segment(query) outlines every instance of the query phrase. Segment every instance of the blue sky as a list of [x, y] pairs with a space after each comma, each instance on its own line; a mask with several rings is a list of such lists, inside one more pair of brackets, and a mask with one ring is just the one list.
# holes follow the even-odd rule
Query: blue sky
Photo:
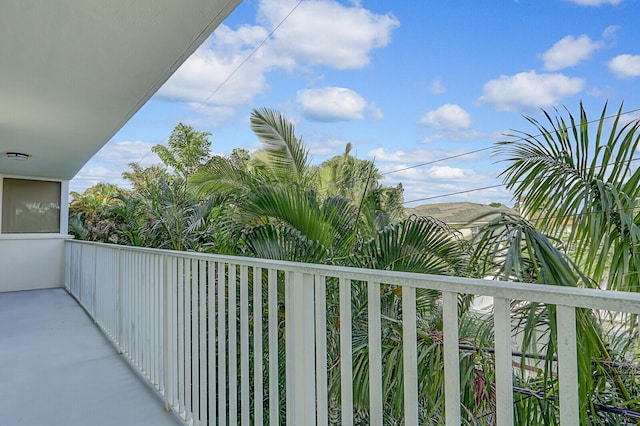
[[[640, 109], [640, 28], [637, 23], [639, 0], [595, 0], [445, 1], [405, 0], [398, 1], [272, 0], [245, 0], [160, 90], [71, 181], [71, 190], [81, 191], [100, 180], [124, 185], [121, 175], [131, 161], [146, 166], [160, 161], [149, 151], [153, 145], [165, 142], [175, 124], [182, 122], [211, 133], [212, 153], [225, 155], [238, 146], [252, 151], [260, 146], [249, 128], [248, 117], [253, 107], [275, 108], [296, 124], [296, 133], [304, 140], [317, 164], [344, 151], [345, 143], [352, 142], [357, 157], [372, 160], [385, 175], [384, 184], [403, 183], [407, 207], [424, 203], [467, 201], [483, 203], [498, 202], [512, 205], [511, 195], [499, 187], [446, 196], [453, 193], [497, 185], [502, 166], [489, 150], [397, 172], [393, 171], [492, 146], [511, 129], [533, 131], [522, 115], [541, 118], [540, 110], [566, 107], [576, 115], [582, 100], [590, 118], [597, 118], [607, 100], [612, 113], [624, 102], [624, 111]], [[625, 119], [640, 119], [640, 113], [631, 113]], [[271, 37], [266, 37], [281, 23]], [[262, 43], [254, 55], [246, 59]]]

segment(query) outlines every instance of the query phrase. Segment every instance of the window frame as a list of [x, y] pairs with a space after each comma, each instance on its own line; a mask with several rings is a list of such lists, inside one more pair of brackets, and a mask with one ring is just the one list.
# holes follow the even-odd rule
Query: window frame
[[[41, 238], [64, 235], [68, 233], [68, 181], [60, 179], [45, 178], [28, 176], [0, 175], [0, 237], [4, 239]], [[4, 224], [3, 212], [4, 210], [4, 198], [5, 180], [12, 180], [35, 181], [58, 183], [60, 191], [59, 198], [59, 216], [58, 231], [53, 231], [49, 230], [43, 231], [39, 231], [29, 230], [25, 232], [3, 232]]]

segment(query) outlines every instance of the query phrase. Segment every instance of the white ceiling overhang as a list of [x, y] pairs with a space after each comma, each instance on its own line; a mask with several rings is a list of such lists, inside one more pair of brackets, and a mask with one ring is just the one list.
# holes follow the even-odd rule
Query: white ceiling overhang
[[[71, 179], [94, 154], [121, 128], [231, 12], [242, 0], [54, 0], [10, 0], [3, 3], [0, 13], [0, 174], [61, 179]], [[18, 161], [7, 158], [5, 152], [21, 152], [32, 156], [26, 161]]]

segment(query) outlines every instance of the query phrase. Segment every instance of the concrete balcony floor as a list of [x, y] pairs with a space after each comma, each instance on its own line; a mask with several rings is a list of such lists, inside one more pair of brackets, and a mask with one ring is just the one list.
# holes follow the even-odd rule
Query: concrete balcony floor
[[155, 391], [138, 376], [76, 302], [63, 288], [16, 292], [0, 293], [0, 426], [33, 425], [176, 425], [184, 424], [171, 412], [165, 411], [163, 403]]

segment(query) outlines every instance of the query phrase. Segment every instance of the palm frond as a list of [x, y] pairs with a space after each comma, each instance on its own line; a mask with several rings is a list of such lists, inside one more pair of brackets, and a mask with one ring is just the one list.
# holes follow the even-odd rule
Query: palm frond
[[189, 179], [189, 186], [198, 196], [206, 195], [219, 194], [226, 195], [241, 196], [248, 191], [250, 186], [257, 179], [248, 170], [240, 167], [231, 159], [222, 157], [214, 157], [204, 166]]
[[269, 160], [277, 177], [285, 177], [298, 183], [303, 184], [310, 165], [308, 152], [301, 140], [296, 138], [293, 124], [276, 111], [266, 108], [254, 109], [250, 117], [251, 128], [263, 144], [269, 155]]
[[358, 254], [351, 259], [358, 266], [367, 268], [446, 275], [460, 275], [463, 268], [466, 263], [467, 255], [464, 242], [457, 232], [443, 223], [431, 218], [412, 216], [403, 221], [389, 226], [380, 231], [374, 238], [366, 242]]
[[269, 224], [264, 224], [246, 228], [242, 231], [242, 238], [248, 249], [251, 254], [256, 257], [267, 259], [313, 263], [319, 263], [328, 257], [329, 251], [318, 242], [307, 238], [296, 229], [281, 225]]
[[[508, 189], [512, 190], [520, 203], [523, 214], [532, 219], [543, 232], [567, 240], [573, 250], [576, 260], [596, 282], [609, 281], [609, 288], [622, 290], [638, 288], [636, 279], [624, 278], [619, 274], [607, 275], [617, 267], [624, 271], [626, 267], [622, 262], [630, 262], [633, 271], [640, 271], [640, 257], [633, 248], [640, 244], [640, 229], [635, 219], [640, 195], [640, 169], [633, 166], [634, 156], [640, 146], [640, 125], [638, 121], [620, 126], [622, 105], [614, 117], [609, 134], [605, 136], [606, 104], [597, 122], [595, 131], [591, 127], [582, 103], [578, 120], [568, 112], [568, 121], [559, 114], [554, 118], [545, 112], [547, 125], [528, 117], [538, 134], [519, 132], [511, 135], [511, 140], [497, 143], [496, 153], [504, 156], [508, 164], [502, 175]], [[632, 255], [626, 258], [619, 246], [628, 240]], [[619, 262], [609, 267], [607, 263], [613, 253], [617, 253]]]

